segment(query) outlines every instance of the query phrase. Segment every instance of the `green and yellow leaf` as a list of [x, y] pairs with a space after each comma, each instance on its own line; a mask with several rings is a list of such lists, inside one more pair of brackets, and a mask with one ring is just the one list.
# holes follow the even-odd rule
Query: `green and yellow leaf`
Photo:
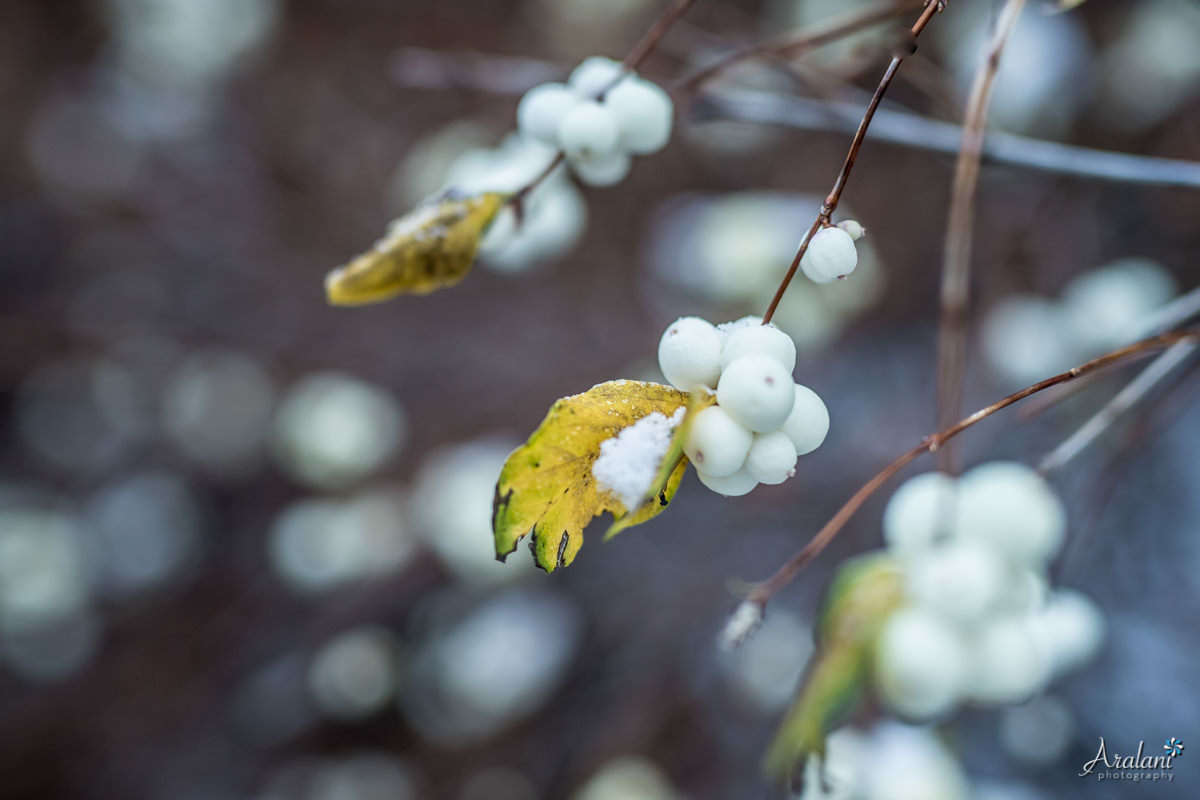
[[887, 555], [869, 555], [849, 561], [838, 571], [825, 594], [815, 628], [816, 652], [794, 701], [784, 718], [767, 754], [765, 769], [773, 779], [786, 784], [813, 754], [824, 759], [826, 737], [849, 717], [860, 700], [867, 682], [875, 643], [884, 622], [903, 602], [904, 592], [902, 574], [896, 562]]
[[622, 380], [599, 384], [587, 392], [558, 400], [526, 443], [511, 454], [503, 468], [496, 489], [493, 518], [496, 554], [502, 560], [515, 550], [521, 538], [529, 534], [536, 563], [548, 572], [572, 562], [583, 543], [583, 531], [593, 518], [607, 512], [614, 518], [605, 538], [653, 518], [666, 507], [675, 494], [688, 462], [681, 449], [688, 418], [676, 428], [657, 476], [640, 507], [628, 509], [612, 494], [599, 488], [591, 469], [600, 454], [600, 444], [649, 414], [658, 412], [669, 418], [683, 406], [692, 410], [713, 402], [707, 397], [692, 399], [688, 393], [656, 383]]
[[473, 264], [482, 238], [508, 198], [506, 194], [492, 192], [468, 197], [447, 194], [429, 201], [391, 223], [386, 235], [367, 252], [329, 273], [325, 282], [327, 298], [332, 305], [358, 305], [376, 302], [401, 294], [425, 294], [457, 284], [467, 275]]

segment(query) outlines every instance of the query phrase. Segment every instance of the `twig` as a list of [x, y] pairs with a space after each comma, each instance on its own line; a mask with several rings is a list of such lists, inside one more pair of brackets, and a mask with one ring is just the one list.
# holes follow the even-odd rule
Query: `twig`
[[[983, 148], [984, 161], [1097, 180], [1173, 187], [1200, 188], [1200, 163], [1093, 149], [990, 130]], [[463, 89], [512, 96], [562, 74], [564, 66], [546, 61], [462, 52], [446, 52], [404, 47], [396, 52], [390, 68], [391, 79], [400, 87], [423, 89]], [[702, 120], [717, 113], [724, 118], [753, 123], [778, 125], [806, 131], [853, 133], [859, 124], [861, 106], [850, 102], [783, 96], [775, 93], [746, 89], [706, 89], [701, 103], [693, 108], [692, 120]], [[961, 126], [894, 108], [879, 108], [872, 123], [868, 137], [875, 141], [940, 153], [957, 154], [962, 135]]]
[[672, 25], [694, 4], [697, 0], [678, 0], [661, 16], [632, 50], [623, 62], [625, 69], [629, 71], [636, 71], [648, 56], [653, 52]]
[[1011, 394], [974, 413], [937, 433], [928, 436], [884, 468], [859, 489], [800, 551], [781, 566], [773, 576], [753, 586], [745, 602], [764, 606], [775, 593], [785, 586], [830, 543], [845, 524], [873, 493], [902, 469], [921, 455], [938, 451], [942, 446], [962, 432], [999, 411], [1045, 389], [1072, 381], [1090, 373], [1143, 356], [1153, 350], [1183, 342], [1193, 342], [1200, 338], [1200, 329], [1189, 329], [1164, 334], [1141, 341], [1109, 353]]
[[1038, 471], [1048, 475], [1062, 468], [1089, 446], [1121, 416], [1140, 402], [1162, 381], [1172, 374], [1175, 369], [1188, 361], [1198, 348], [1195, 341], [1188, 340], [1175, 343], [1156, 359], [1109, 401], [1105, 406], [1039, 462]]
[[[1054, 173], [1108, 181], [1176, 187], [1200, 188], [1200, 162], [1152, 157], [1086, 148], [995, 131], [989, 131], [982, 153], [987, 161]], [[769, 92], [746, 89], [708, 90], [703, 96], [704, 106], [695, 107], [694, 116], [700, 116], [707, 106], [710, 116], [753, 123], [780, 125], [804, 131], [852, 132], [858, 124], [858, 107], [851, 103], [782, 96]], [[869, 133], [871, 140], [942, 153], [957, 154], [963, 132], [960, 126], [905, 111], [883, 108], [878, 111]]]
[[[837, 206], [868, 129], [882, 99], [907, 53], [898, 52], [893, 58], [880, 81], [856, 132], [842, 167], [837, 177], [833, 188], [827, 196], [816, 218], [805, 235], [789, 267], [763, 317], [763, 325], [769, 323], [796, 272], [812, 238], [821, 227], [830, 224], [830, 219]], [[915, 49], [915, 40], [925, 28], [934, 15], [943, 8], [942, 0], [931, 0], [926, 6], [920, 17], [910, 30]]]
[[677, 82], [671, 91], [676, 97], [687, 97], [696, 91], [701, 85], [733, 65], [748, 59], [767, 57], [797, 58], [806, 53], [870, 26], [922, 7], [924, 0], [889, 0], [862, 8], [809, 27], [801, 31], [755, 44], [732, 52], [694, 71]]
[[[994, 83], [999, 70], [1002, 53], [1026, 0], [1007, 0], [1001, 12], [984, 61], [976, 73], [969, 95], [961, 145], [955, 171], [944, 245], [938, 349], [937, 425], [944, 428], [961, 414], [964, 375], [966, 363], [968, 300], [976, 191], [981, 167], [986, 122]], [[953, 474], [958, 471], [954, 449], [951, 445], [938, 456], [942, 471]]]

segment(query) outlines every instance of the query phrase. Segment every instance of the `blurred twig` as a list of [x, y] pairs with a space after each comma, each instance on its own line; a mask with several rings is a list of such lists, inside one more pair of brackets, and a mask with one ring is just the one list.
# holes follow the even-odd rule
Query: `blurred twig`
[[999, 411], [1025, 398], [1052, 387], [1073, 381], [1085, 375], [1142, 357], [1151, 351], [1180, 343], [1194, 344], [1200, 337], [1200, 329], [1189, 329], [1164, 334], [1141, 341], [1109, 353], [1008, 395], [937, 433], [929, 435], [884, 468], [859, 489], [800, 551], [786, 562], [769, 578], [755, 585], [745, 601], [763, 608], [773, 595], [785, 586], [832, 541], [840, 530], [874, 492], [906, 466], [923, 454], [936, 452], [960, 433]]
[[1039, 462], [1038, 470], [1047, 475], [1059, 470], [1076, 457], [1116, 422], [1118, 418], [1138, 404], [1161, 382], [1171, 375], [1175, 369], [1188, 361], [1198, 348], [1195, 340], [1184, 340], [1176, 343], [1157, 358], [1084, 424]]
[[[955, 173], [944, 243], [938, 349], [937, 423], [941, 428], [949, 425], [961, 412], [966, 357], [968, 301], [976, 190], [981, 167], [987, 119], [993, 87], [1005, 45], [1025, 4], [1025, 0], [1007, 0], [999, 17], [984, 60], [975, 75], [969, 97]], [[943, 472], [957, 473], [956, 448], [952, 444], [939, 454], [939, 464]]]
[[695, 93], [704, 83], [735, 64], [750, 59], [767, 57], [795, 59], [813, 50], [870, 26], [922, 7], [923, 0], [887, 0], [822, 22], [795, 33], [791, 33], [734, 51], [678, 80], [671, 93], [680, 99]]

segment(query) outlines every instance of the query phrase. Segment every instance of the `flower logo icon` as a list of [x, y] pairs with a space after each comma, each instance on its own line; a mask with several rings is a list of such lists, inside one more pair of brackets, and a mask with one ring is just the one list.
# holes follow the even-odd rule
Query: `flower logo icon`
[[1171, 738], [1167, 739], [1164, 745], [1164, 749], [1169, 756], [1177, 756], [1181, 754], [1184, 749], [1183, 741], [1172, 736]]

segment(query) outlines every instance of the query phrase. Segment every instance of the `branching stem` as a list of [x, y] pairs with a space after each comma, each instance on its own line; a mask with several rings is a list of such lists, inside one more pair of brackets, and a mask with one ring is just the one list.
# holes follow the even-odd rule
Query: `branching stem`
[[930, 435], [885, 467], [858, 490], [802, 549], [781, 566], [772, 577], [754, 585], [745, 602], [764, 606], [774, 594], [784, 587], [809, 563], [818, 556], [863, 504], [886, 482], [922, 454], [936, 452], [960, 433], [999, 411], [1045, 389], [1072, 381], [1091, 373], [1139, 358], [1153, 351], [1182, 342], [1200, 340], [1200, 329], [1188, 329], [1154, 336], [1109, 353], [1011, 394], [936, 433]]
[[933, 0], [927, 3], [922, 14], [909, 31], [914, 42], [910, 52], [897, 52], [880, 80], [855, 134], [842, 167], [837, 176], [833, 188], [827, 196], [816, 219], [805, 235], [763, 318], [763, 325], [770, 322], [786, 290], [794, 276], [813, 236], [823, 227], [830, 225], [830, 220], [839, 202], [873, 117], [903, 60], [915, 50], [915, 41], [931, 20], [945, 5], [938, 0]]

